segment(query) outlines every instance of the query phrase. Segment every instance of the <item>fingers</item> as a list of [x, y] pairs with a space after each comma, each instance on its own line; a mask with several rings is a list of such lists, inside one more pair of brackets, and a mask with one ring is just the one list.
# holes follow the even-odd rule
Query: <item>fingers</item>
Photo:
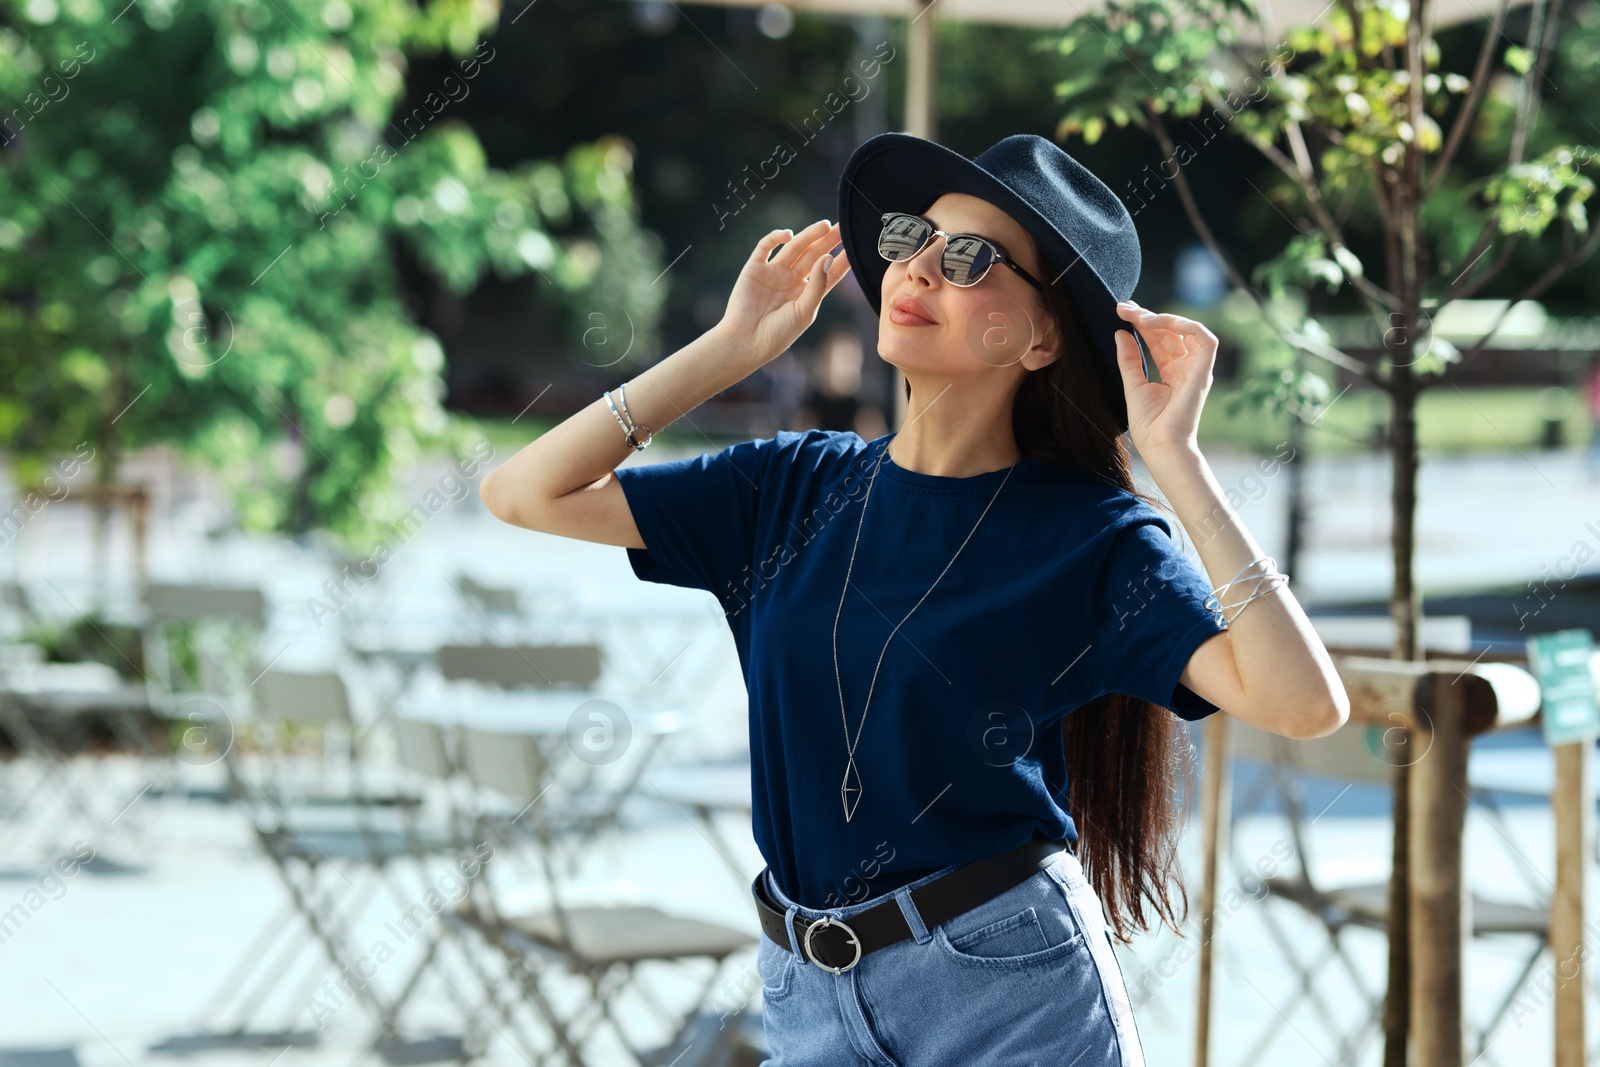
[[750, 256], [750, 263], [760, 264], [767, 262], [773, 248], [787, 240], [792, 236], [792, 231], [787, 229], [772, 230], [760, 240]]
[[808, 323], [813, 320], [822, 298], [828, 290], [828, 276], [824, 271], [824, 261], [815, 265], [805, 281], [805, 286], [796, 303], [802, 317], [802, 321]]
[[823, 275], [822, 264], [827, 264], [828, 268], [825, 277], [826, 288], [830, 289], [842, 272], [837, 273], [834, 265], [843, 253], [842, 246], [838, 240], [838, 226], [833, 225], [816, 241], [801, 262], [812, 275]]
[[1148, 382], [1141, 353], [1137, 343], [1130, 330], [1118, 329], [1114, 334], [1116, 347], [1117, 363], [1125, 394], [1130, 396], [1134, 390]]
[[[798, 233], [786, 228], [772, 231], [764, 236], [752, 252], [749, 262], [753, 265], [771, 264], [786, 269], [799, 270], [809, 280], [818, 260], [839, 244], [841, 229], [839, 224], [823, 219], [815, 222]], [[781, 244], [782, 248], [774, 257], [771, 250]]]
[[799, 299], [798, 304], [808, 321], [814, 316], [822, 299], [837, 281], [842, 272], [835, 274], [838, 256], [824, 255], [813, 266], [805, 282], [805, 288]]
[[1130, 300], [1117, 304], [1117, 312], [1124, 319], [1142, 328], [1159, 328], [1176, 329], [1178, 323], [1193, 321], [1175, 315], [1154, 313]]
[[1203, 339], [1211, 344], [1217, 344], [1217, 339], [1211, 331], [1196, 320], [1173, 314], [1154, 313], [1130, 300], [1117, 305], [1117, 312], [1121, 317], [1143, 329], [1166, 329]]
[[772, 262], [781, 267], [805, 270], [809, 268], [814, 260], [839, 242], [839, 225], [822, 218], [793, 236]]
[[829, 288], [838, 283], [850, 269], [847, 253], [841, 250], [830, 258], [828, 273]]
[[826, 254], [819, 258], [813, 267], [811, 274], [808, 278], [808, 284], [816, 284], [820, 283], [824, 285], [830, 280], [830, 271], [834, 257]]
[[848, 273], [849, 265], [846, 255], [842, 251], [823, 256], [814, 267], [806, 282], [806, 287], [797, 301], [797, 305], [804, 321], [808, 323], [814, 320], [822, 299]]

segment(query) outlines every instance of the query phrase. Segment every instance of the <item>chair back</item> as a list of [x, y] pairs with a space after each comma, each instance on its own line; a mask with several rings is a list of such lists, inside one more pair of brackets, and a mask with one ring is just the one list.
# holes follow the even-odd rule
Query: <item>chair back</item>
[[242, 622], [259, 629], [265, 625], [266, 615], [265, 597], [260, 588], [252, 586], [220, 586], [188, 584], [151, 583], [144, 587], [142, 600], [150, 621], [184, 621], [204, 619], [227, 619]]
[[[150, 583], [140, 589], [144, 617], [139, 631], [145, 674], [170, 701], [185, 692], [199, 692], [216, 701], [242, 707], [254, 699], [248, 691], [255, 672], [250, 656], [266, 625], [266, 600], [259, 587]], [[194, 653], [192, 662], [181, 651], [186, 647]]]
[[350, 726], [351, 720], [347, 690], [340, 675], [335, 671], [313, 672], [300, 672], [269, 668], [260, 675], [253, 687], [257, 712], [264, 720], [279, 722], [299, 721]]
[[516, 615], [519, 611], [519, 599], [516, 589], [486, 585], [478, 582], [469, 575], [462, 574], [457, 576], [455, 586], [468, 603], [490, 615]]
[[545, 788], [545, 765], [536, 742], [528, 735], [482, 730], [472, 727], [464, 727], [461, 732], [463, 766], [469, 778], [482, 788], [530, 801], [540, 796]]
[[0, 607], [17, 614], [32, 618], [36, 616], [25, 588], [19, 583], [12, 581], [0, 582]]
[[396, 717], [395, 722], [398, 749], [401, 764], [409, 770], [420, 775], [441, 780], [448, 780], [453, 772], [445, 731], [438, 723], [420, 720]]
[[444, 645], [436, 651], [435, 659], [441, 674], [447, 680], [468, 680], [484, 682], [505, 688], [589, 687], [601, 677], [602, 663], [599, 645], [591, 643], [567, 645]]

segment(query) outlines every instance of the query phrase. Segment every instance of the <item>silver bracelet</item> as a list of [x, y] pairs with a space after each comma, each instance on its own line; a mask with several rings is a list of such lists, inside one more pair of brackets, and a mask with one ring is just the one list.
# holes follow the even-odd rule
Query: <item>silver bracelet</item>
[[[1230, 580], [1215, 588], [1206, 598], [1205, 605], [1224, 627], [1236, 619], [1245, 606], [1254, 600], [1264, 596], [1287, 584], [1290, 576], [1277, 571], [1275, 561], [1272, 557], [1263, 556], [1252, 560], [1243, 566]], [[1246, 582], [1253, 582], [1251, 594], [1242, 600], [1226, 605], [1221, 604], [1221, 596], [1236, 583], [1242, 584]], [[1241, 581], [1240, 577], [1250, 566], [1263, 561], [1267, 564], [1267, 570], [1261, 574], [1249, 576]], [[1230, 618], [1224, 612], [1225, 607], [1237, 609]], [[1260, 588], [1266, 582], [1266, 589]]]
[[[619, 414], [616, 404], [612, 400], [609, 389], [602, 394], [622, 430], [627, 445], [637, 451], [641, 451], [649, 445], [653, 439], [653, 434], [649, 427], [636, 427], [627, 413], [625, 383], [617, 388], [622, 402], [622, 410]], [[643, 440], [641, 444], [638, 436], [642, 430]]]

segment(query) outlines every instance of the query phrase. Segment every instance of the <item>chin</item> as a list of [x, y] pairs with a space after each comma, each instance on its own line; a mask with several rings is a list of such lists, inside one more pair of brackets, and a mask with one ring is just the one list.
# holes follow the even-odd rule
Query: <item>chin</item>
[[892, 341], [881, 341], [877, 353], [879, 359], [904, 373], [909, 369], [914, 370], [923, 366], [923, 361], [917, 359], [909, 350], [909, 346], [904, 346]]
[[890, 324], [880, 335], [878, 350], [879, 358], [905, 372], [919, 372], [943, 376], [959, 375], [959, 358], [948, 357], [942, 349], [925, 341], [919, 343], [919, 336], [903, 336], [904, 331]]

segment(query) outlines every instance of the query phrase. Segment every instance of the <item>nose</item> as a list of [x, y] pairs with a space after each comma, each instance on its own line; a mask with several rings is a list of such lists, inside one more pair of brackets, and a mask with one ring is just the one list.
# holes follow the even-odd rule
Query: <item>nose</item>
[[914, 275], [922, 278], [934, 286], [943, 280], [941, 264], [945, 239], [942, 234], [935, 232], [929, 235], [922, 248], [906, 262], [908, 278]]

